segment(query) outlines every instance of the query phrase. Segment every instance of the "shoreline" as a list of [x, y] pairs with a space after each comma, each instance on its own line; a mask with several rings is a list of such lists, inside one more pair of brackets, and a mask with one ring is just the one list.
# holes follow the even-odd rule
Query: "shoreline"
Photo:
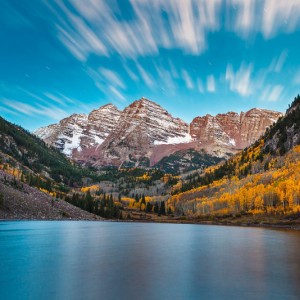
[[65, 222], [63, 221], [84, 222], [107, 222], [130, 223], [141, 223], [164, 224], [172, 224], [195, 225], [219, 226], [251, 228], [279, 229], [290, 230], [296, 230], [296, 231], [300, 230], [300, 225], [294, 224], [256, 224], [246, 223], [236, 224], [230, 223], [214, 222], [208, 221], [176, 220], [162, 220], [158, 221], [146, 220], [127, 220], [105, 219], [98, 219], [93, 220], [89, 219], [83, 220], [85, 219], [0, 219], [0, 223], [3, 222], [19, 222], [24, 221], [28, 222], [33, 221], [44, 221], [49, 222], [54, 221]]

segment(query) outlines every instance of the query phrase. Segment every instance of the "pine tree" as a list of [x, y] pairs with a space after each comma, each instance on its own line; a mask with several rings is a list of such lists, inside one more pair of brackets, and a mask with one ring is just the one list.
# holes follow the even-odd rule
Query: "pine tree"
[[160, 213], [162, 215], [166, 215], [165, 207], [165, 203], [163, 200], [160, 204], [159, 214]]

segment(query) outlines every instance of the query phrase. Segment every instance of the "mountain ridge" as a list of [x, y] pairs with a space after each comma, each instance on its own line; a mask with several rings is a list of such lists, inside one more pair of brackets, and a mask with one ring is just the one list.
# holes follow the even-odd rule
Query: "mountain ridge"
[[97, 167], [108, 165], [122, 166], [124, 164], [132, 166], [151, 166], [155, 164], [161, 159], [179, 150], [186, 150], [191, 148], [199, 151], [204, 149], [210, 156], [225, 157], [248, 146], [260, 137], [268, 127], [272, 125], [283, 113], [264, 109], [254, 108], [242, 113], [231, 112], [218, 114], [214, 116], [208, 115], [195, 117], [190, 124], [177, 117], [173, 117], [168, 111], [155, 102], [143, 97], [130, 104], [122, 111], [110, 103], [93, 110], [89, 115], [79, 114], [74, 114], [62, 120], [57, 124], [53, 124], [37, 130], [33, 133], [43, 139], [47, 144], [55, 147], [79, 163], [93, 165]]

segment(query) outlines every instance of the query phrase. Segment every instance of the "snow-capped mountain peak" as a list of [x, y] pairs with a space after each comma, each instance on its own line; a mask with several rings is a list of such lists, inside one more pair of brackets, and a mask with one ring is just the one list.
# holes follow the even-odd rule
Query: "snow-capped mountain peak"
[[255, 108], [243, 113], [229, 112], [213, 116], [208, 114], [202, 117], [197, 117], [189, 124], [178, 118], [173, 117], [167, 110], [150, 100], [143, 97], [129, 105], [121, 112], [116, 106], [110, 103], [92, 111], [88, 115], [82, 114], [74, 114], [56, 124], [41, 128], [34, 132], [48, 144], [54, 146], [73, 159], [82, 162], [98, 166], [107, 165], [122, 165], [128, 162], [130, 166], [148, 165], [179, 150], [188, 149], [204, 149], [214, 155], [225, 156], [229, 153], [248, 146], [259, 138], [268, 126], [272, 125], [282, 114], [277, 112]]
[[74, 114], [62, 120], [57, 124], [52, 125], [38, 129], [33, 133], [43, 139], [47, 144], [55, 147], [62, 151], [65, 155], [72, 157], [74, 151], [81, 151], [84, 149], [88, 149], [92, 147], [99, 146], [109, 134], [116, 124], [120, 115], [120, 111], [112, 104], [108, 104], [92, 111], [89, 115], [81, 114]]

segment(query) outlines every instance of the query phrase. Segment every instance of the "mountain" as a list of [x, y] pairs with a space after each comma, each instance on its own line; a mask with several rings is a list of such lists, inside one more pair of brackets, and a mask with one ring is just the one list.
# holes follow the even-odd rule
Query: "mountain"
[[0, 154], [1, 162], [10, 164], [17, 167], [28, 175], [31, 174], [41, 174], [45, 177], [58, 182], [71, 182], [81, 184], [82, 177], [86, 176], [90, 176], [90, 171], [79, 167], [75, 165], [63, 154], [53, 147], [48, 147], [45, 142], [21, 127], [13, 124], [0, 117]]
[[117, 107], [111, 104], [107, 104], [93, 111], [88, 115], [82, 114], [74, 114], [60, 121], [59, 124], [55, 124], [45, 127], [43, 127], [35, 131], [34, 134], [44, 140], [47, 144], [56, 148], [68, 156], [72, 158], [73, 150], [78, 151], [88, 149], [92, 147], [99, 146], [106, 138], [113, 129], [117, 123], [121, 113], [117, 108]]
[[262, 109], [253, 108], [245, 113], [243, 112], [240, 114], [233, 112], [229, 112], [225, 114], [219, 114], [215, 116], [207, 115], [203, 117], [198, 117], [194, 118], [190, 125], [190, 132], [191, 136], [201, 142], [209, 142], [223, 144], [228, 146], [232, 146], [237, 149], [242, 149], [254, 143], [259, 137], [263, 135], [267, 127], [276, 122], [278, 118], [282, 116], [282, 114], [278, 112]]
[[276, 121], [282, 114], [278, 112], [261, 109], [253, 109], [245, 113], [238, 114], [233, 111], [215, 116], [207, 115], [203, 117], [197, 117], [189, 124], [178, 118], [174, 117], [158, 104], [145, 98], [141, 98], [132, 103], [121, 112], [114, 106], [110, 104], [99, 108], [88, 115], [73, 115], [64, 119], [57, 124], [42, 128], [33, 133], [44, 140], [47, 144], [55, 147], [79, 163], [100, 167], [110, 165], [127, 167], [138, 166], [154, 166], [162, 159], [171, 155], [176, 152], [192, 149], [200, 153], [204, 150], [209, 156], [226, 158], [252, 143], [262, 135], [266, 129]]
[[[157, 104], [144, 98], [134, 102], [123, 110], [116, 126], [100, 147], [95, 149], [91, 156], [87, 158], [90, 161], [95, 161], [95, 166], [110, 165], [115, 165], [119, 166], [125, 164], [128, 166], [133, 166], [142, 165], [149, 166], [149, 159], [154, 147], [161, 144], [177, 144], [192, 141], [188, 131], [188, 124], [177, 118], [172, 117], [167, 111]], [[85, 160], [86, 151], [80, 153]]]
[[86, 212], [60, 199], [65, 198], [71, 187], [82, 186], [88, 177], [92, 178], [92, 172], [88, 170], [76, 166], [60, 152], [56, 149], [47, 146], [44, 141], [33, 135], [19, 126], [13, 124], [0, 117], [0, 219], [88, 219], [92, 220], [99, 217]]
[[173, 187], [173, 195], [169, 200], [168, 205], [172, 206], [173, 210], [193, 217], [217, 219], [224, 218], [233, 222], [238, 218], [242, 222], [253, 222], [254, 218], [258, 222], [289, 222], [300, 222], [300, 216], [299, 212], [300, 204], [300, 95], [294, 100], [284, 116], [279, 119], [274, 125], [267, 129], [264, 135], [253, 144], [222, 164], [208, 168], [203, 174], [195, 174]]

